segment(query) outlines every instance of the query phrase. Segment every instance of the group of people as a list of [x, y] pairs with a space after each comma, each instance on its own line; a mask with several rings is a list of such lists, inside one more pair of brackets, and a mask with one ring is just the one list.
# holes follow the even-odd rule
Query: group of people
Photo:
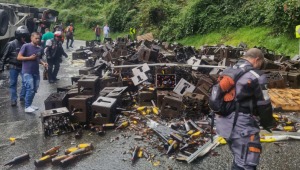
[[[58, 32], [56, 31], [60, 31], [61, 33], [62, 38], [61, 39], [62, 43], [64, 43], [64, 42], [65, 37], [67, 41], [66, 44], [66, 49], [73, 48], [74, 37], [74, 33], [75, 29], [73, 25], [73, 23], [71, 23], [65, 28], [63, 27], [63, 23], [60, 24], [55, 26], [54, 29], [53, 33]], [[70, 45], [69, 43], [70, 41]], [[49, 29], [48, 30], [49, 32]]]
[[[48, 71], [48, 77], [49, 83], [53, 83], [58, 80], [57, 75], [59, 70], [60, 64], [62, 61], [62, 56], [68, 57], [64, 50], [62, 46], [62, 31], [56, 31], [53, 33], [49, 31], [49, 28], [46, 28], [46, 32], [43, 35], [41, 41], [41, 35], [36, 32], [30, 33], [26, 26], [21, 26], [16, 29], [15, 34], [15, 39], [7, 44], [4, 50], [3, 56], [0, 61], [0, 72], [4, 71], [4, 66], [9, 63], [10, 84], [9, 89], [10, 87], [11, 106], [16, 106], [18, 101], [17, 86], [18, 78], [20, 74], [22, 79], [22, 83], [19, 101], [25, 103], [25, 112], [30, 113], [35, 111], [39, 108], [32, 105], [33, 99], [39, 87], [40, 78], [39, 69], [39, 64], [43, 65]], [[30, 37], [31, 42], [25, 42]], [[47, 61], [43, 60], [44, 55]]]
[[[101, 29], [99, 25], [97, 25], [94, 30], [95, 34], [95, 40], [99, 42], [101, 41], [100, 37], [101, 33]], [[103, 28], [103, 32], [104, 38], [108, 38], [109, 36], [109, 34], [110, 30], [108, 24], [106, 24]]]

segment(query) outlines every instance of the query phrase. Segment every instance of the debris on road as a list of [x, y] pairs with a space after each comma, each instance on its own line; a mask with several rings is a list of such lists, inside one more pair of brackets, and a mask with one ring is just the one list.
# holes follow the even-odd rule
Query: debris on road
[[[214, 46], [203, 46], [199, 49], [189, 46], [184, 46], [177, 43], [170, 44], [154, 40], [150, 34], [144, 36], [143, 40], [134, 43], [127, 38], [119, 38], [115, 41], [107, 41], [101, 45], [95, 41], [87, 41], [86, 46], [76, 50], [72, 55], [73, 61], [85, 61], [85, 67], [78, 70], [80, 75], [71, 77], [71, 85], [57, 88], [57, 92], [50, 95], [45, 101], [46, 110], [42, 115], [42, 120], [45, 136], [54, 136], [76, 131], [75, 138], [81, 138], [83, 130], [91, 130], [90, 135], [104, 136], [110, 130], [116, 130], [123, 135], [116, 137], [111, 137], [110, 141], [113, 145], [120, 137], [131, 138], [136, 142], [143, 142], [145, 146], [136, 143], [131, 152], [131, 162], [135, 163], [138, 159], [144, 157], [155, 166], [160, 165], [160, 161], [154, 159], [155, 154], [150, 154], [148, 147], [155, 148], [163, 155], [173, 159], [190, 163], [199, 157], [203, 156], [220, 144], [224, 144], [227, 142], [216, 134], [214, 124], [214, 117], [210, 115], [210, 110], [208, 106], [208, 98], [210, 94], [210, 89], [223, 69], [234, 64], [247, 50], [243, 47], [236, 47], [220, 45]], [[267, 74], [268, 80], [269, 93], [275, 96], [284, 89], [300, 87], [300, 70], [300, 62], [289, 60], [289, 56], [277, 55], [262, 47], [258, 47], [264, 52], [266, 63], [263, 70]], [[287, 117], [277, 115], [277, 127], [272, 130], [289, 131], [296, 132], [299, 128], [299, 121], [292, 117], [293, 121], [286, 121]], [[76, 159], [77, 156], [68, 157], [62, 156], [52, 160], [66, 164], [71, 160]], [[271, 95], [271, 99], [274, 106], [284, 109], [288, 106]], [[66, 149], [65, 154], [71, 155], [84, 149], [77, 147]], [[264, 140], [282, 140], [294, 137], [288, 136], [271, 138], [266, 136]], [[296, 94], [292, 93], [293, 88], [288, 96], [297, 103]], [[219, 153], [213, 153], [216, 157]]]

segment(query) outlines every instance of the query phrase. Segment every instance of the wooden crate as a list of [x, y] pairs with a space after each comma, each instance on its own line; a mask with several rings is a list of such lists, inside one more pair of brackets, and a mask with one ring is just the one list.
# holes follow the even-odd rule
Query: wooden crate
[[281, 108], [282, 110], [289, 111], [299, 111], [300, 109], [300, 89], [269, 89], [268, 91], [272, 105], [276, 108]]

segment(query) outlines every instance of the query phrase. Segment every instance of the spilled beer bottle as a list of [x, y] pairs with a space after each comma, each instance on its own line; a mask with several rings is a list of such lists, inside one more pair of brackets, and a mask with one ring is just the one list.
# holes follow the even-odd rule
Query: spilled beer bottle
[[10, 165], [14, 165], [30, 159], [30, 157], [28, 153], [24, 153], [26, 154], [23, 154], [19, 156], [14, 158], [10, 161], [3, 165], [5, 166]]
[[56, 153], [57, 153], [61, 146], [56, 146], [42, 153], [42, 156], [51, 155], [55, 154]]
[[65, 153], [66, 155], [79, 149], [80, 148], [74, 147], [72, 147], [67, 149], [66, 148]]
[[129, 127], [129, 122], [127, 121], [123, 122], [115, 129], [123, 129], [127, 127], [128, 125]]
[[48, 163], [49, 162], [51, 162], [52, 158], [56, 157], [57, 155], [58, 154], [55, 154], [51, 155], [47, 155], [41, 158], [34, 161], [35, 166], [37, 167], [42, 166]]
[[62, 156], [58, 156], [52, 159], [52, 163], [53, 165], [57, 165], [61, 163], [61, 161], [71, 156], [67, 155], [60, 155]]

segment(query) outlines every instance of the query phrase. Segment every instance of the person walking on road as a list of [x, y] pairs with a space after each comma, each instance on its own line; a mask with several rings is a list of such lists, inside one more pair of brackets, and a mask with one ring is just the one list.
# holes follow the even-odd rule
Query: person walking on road
[[[74, 35], [74, 32], [75, 28], [74, 28], [72, 23], [70, 23], [70, 24], [66, 29], [66, 36], [67, 40], [66, 47], [68, 50], [70, 46], [72, 49], [73, 47], [74, 38], [73, 40]], [[71, 39], [71, 41], [69, 46], [69, 42]]]
[[108, 24], [106, 24], [103, 29], [104, 38], [108, 38], [109, 36], [110, 28], [109, 30]]
[[99, 26], [100, 25], [97, 25], [94, 31], [95, 32], [96, 40], [96, 41], [100, 42], [100, 36], [101, 30]]
[[[260, 118], [260, 124], [264, 129], [269, 130], [273, 125], [272, 108], [266, 87], [267, 81], [266, 76], [260, 69], [264, 62], [264, 56], [260, 49], [252, 48], [247, 51], [243, 58], [238, 61], [236, 65], [223, 71], [219, 85], [222, 90], [229, 87], [228, 84], [233, 84], [229, 79], [236, 81], [234, 88], [230, 88], [229, 93], [224, 96], [224, 102], [226, 98], [228, 102], [231, 97], [235, 107], [226, 107], [226, 111], [228, 115], [220, 113], [216, 116], [216, 129], [218, 134], [226, 139], [234, 157], [232, 168], [234, 170], [255, 170], [259, 162], [260, 156], [262, 149], [260, 142], [260, 138], [259, 134], [260, 130], [256, 117], [256, 116]], [[237, 72], [243, 70], [242, 75]]]
[[46, 28], [45, 30], [45, 34], [42, 35], [42, 39], [41, 42], [44, 49], [45, 47], [45, 45], [46, 41], [54, 38], [54, 34], [51, 32], [50, 32], [49, 28]]
[[40, 80], [39, 69], [39, 64], [43, 64], [42, 65], [47, 68], [48, 66], [49, 65], [41, 60], [42, 54], [41, 47], [39, 46], [40, 40], [40, 36], [37, 32], [33, 32], [31, 35], [31, 43], [27, 43], [22, 46], [19, 52], [17, 59], [22, 61], [22, 74], [24, 81], [26, 91], [25, 100], [25, 112], [27, 113], [31, 113], [38, 109], [38, 107], [32, 105], [33, 100], [36, 92], [37, 92], [39, 85]]
[[15, 34], [15, 40], [9, 42], [5, 48], [4, 51], [2, 59], [1, 57], [0, 66], [0, 72], [4, 71], [4, 66], [8, 60], [10, 71], [9, 70], [10, 77], [10, 81], [9, 79], [10, 84], [9, 89], [10, 87], [11, 105], [12, 106], [16, 106], [18, 97], [17, 93], [17, 89], [18, 75], [20, 74], [22, 78], [22, 85], [20, 95], [20, 101], [24, 101], [25, 95], [25, 91], [22, 74], [21, 75], [22, 67], [22, 62], [17, 60], [17, 57], [20, 50], [23, 44], [25, 44], [27, 39], [31, 36], [26, 26], [21, 26], [16, 29]]
[[67, 59], [68, 55], [65, 52], [62, 46], [62, 32], [60, 31], [56, 31], [54, 34], [55, 37], [54, 40], [48, 40], [46, 43], [45, 54], [47, 59], [48, 67], [48, 77], [49, 83], [53, 83], [58, 80], [57, 76], [60, 66], [61, 61], [62, 63], [62, 56], [65, 56]]

